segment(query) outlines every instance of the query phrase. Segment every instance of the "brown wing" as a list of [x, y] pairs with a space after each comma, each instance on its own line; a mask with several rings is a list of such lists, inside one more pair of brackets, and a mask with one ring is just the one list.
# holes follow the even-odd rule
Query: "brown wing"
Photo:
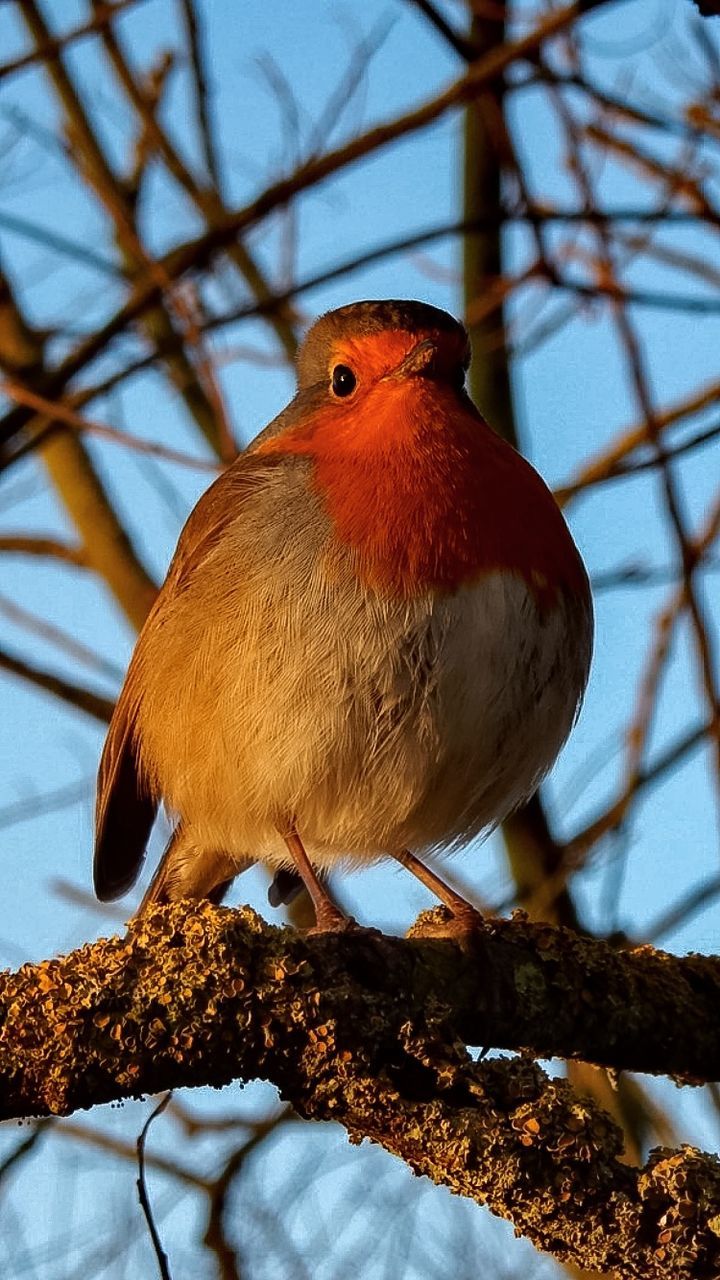
[[164, 584], [142, 630], [111, 720], [99, 767], [95, 824], [94, 889], [100, 901], [112, 900], [126, 892], [137, 879], [159, 804], [141, 770], [135, 740], [135, 723], [142, 690], [138, 676], [138, 659], [146, 632], [155, 625], [164, 605], [201, 566], [229, 523], [237, 518], [239, 506], [251, 491], [256, 489], [281, 460], [275, 458], [259, 459], [249, 453], [241, 456], [205, 493], [192, 512], [182, 532]]

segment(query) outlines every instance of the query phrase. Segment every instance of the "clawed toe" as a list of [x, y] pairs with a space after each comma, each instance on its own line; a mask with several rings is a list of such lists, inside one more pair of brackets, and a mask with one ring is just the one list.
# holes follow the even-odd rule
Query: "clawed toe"
[[483, 916], [468, 903], [452, 911], [445, 906], [439, 906], [421, 913], [408, 931], [407, 936], [411, 938], [448, 938], [463, 942], [469, 940], [483, 924]]
[[308, 936], [331, 933], [367, 932], [353, 917], [344, 915], [340, 910], [318, 910], [315, 925], [306, 931]]

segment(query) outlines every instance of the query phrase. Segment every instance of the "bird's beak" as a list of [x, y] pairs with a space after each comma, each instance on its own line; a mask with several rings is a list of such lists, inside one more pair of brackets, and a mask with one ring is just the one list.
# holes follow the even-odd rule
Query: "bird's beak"
[[431, 371], [437, 355], [437, 347], [432, 339], [425, 339], [417, 344], [387, 376], [393, 379], [427, 375]]

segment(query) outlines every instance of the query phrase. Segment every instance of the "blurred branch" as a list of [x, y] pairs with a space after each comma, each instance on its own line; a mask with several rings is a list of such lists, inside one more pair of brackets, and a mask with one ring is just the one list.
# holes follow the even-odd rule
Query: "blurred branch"
[[79, 244], [60, 234], [54, 229], [46, 228], [25, 218], [0, 210], [0, 227], [16, 235], [81, 263], [117, 280], [123, 279], [123, 274], [118, 265], [109, 258], [104, 257], [88, 246]]
[[[155, 587], [144, 568], [97, 472], [81, 441], [63, 429], [44, 445], [42, 458], [57, 491], [77, 529], [88, 565], [103, 578], [131, 623], [140, 628], [155, 596]], [[47, 376], [44, 336], [27, 323], [10, 281], [0, 272], [0, 369], [14, 379], [45, 381]]]
[[[169, 172], [201, 214], [210, 229], [222, 221], [228, 214], [216, 180], [212, 186], [201, 185], [194, 177], [167, 133], [159, 123], [156, 110], [136, 80], [115, 33], [109, 25], [105, 27], [102, 38], [112, 67], [128, 99], [141, 121], [145, 134], [164, 162]], [[180, 0], [191, 44], [191, 64], [193, 69], [200, 124], [206, 160], [211, 156], [211, 170], [215, 169], [216, 163], [211, 141], [210, 124], [205, 105], [206, 84], [200, 61], [196, 16], [190, 0]], [[268, 283], [246, 247], [237, 240], [227, 245], [228, 256], [260, 302], [264, 301], [271, 293]], [[292, 360], [297, 349], [291, 314], [287, 308], [282, 308], [269, 319], [287, 356]]]
[[644, 931], [645, 941], [656, 943], [658, 939], [674, 931], [681, 926], [687, 924], [688, 920], [714, 902], [720, 897], [720, 877], [714, 876], [705, 879], [673, 904], [671, 908], [649, 924]]
[[55, 696], [61, 701], [82, 711], [105, 723], [109, 723], [114, 705], [112, 700], [101, 696], [79, 685], [40, 668], [4, 651], [0, 651], [0, 669], [16, 676]]
[[[626, 762], [624, 775], [618, 796], [607, 808], [567, 842], [564, 848], [564, 859], [567, 873], [599, 839], [621, 826], [632, 804], [657, 774], [657, 766], [649, 768], [642, 762], [656, 707], [660, 682], [669, 654], [674, 630], [682, 613], [690, 607], [684, 578], [656, 617], [653, 637], [640, 683], [635, 707], [627, 732]], [[694, 568], [700, 567], [706, 554], [720, 534], [720, 497], [714, 503], [701, 533], [688, 544]], [[717, 744], [717, 717], [712, 714], [703, 731], [709, 742]]]
[[[558, 893], [562, 892], [572, 874], [586, 864], [589, 854], [599, 843], [601, 839], [619, 828], [626, 809], [625, 795], [621, 794], [560, 847], [560, 864], [536, 889], [532, 903], [534, 911], [542, 913], [548, 910]], [[639, 770], [635, 784], [634, 799], [645, 798], [650, 788], [663, 779], [699, 747], [711, 739], [713, 725], [710, 720], [674, 738], [654, 760]], [[521, 897], [520, 903], [524, 908], [529, 905]]]
[[41, 1119], [34, 1122], [28, 1135], [22, 1139], [0, 1163], [0, 1186], [4, 1183], [9, 1173], [17, 1167], [33, 1150], [49, 1127], [55, 1125], [51, 1119]]
[[[647, 446], [647, 428], [644, 421], [622, 430], [600, 453], [583, 464], [573, 479], [555, 491], [555, 497], [561, 506], [565, 506], [574, 498], [591, 487], [615, 476], [620, 473], [628, 456], [638, 448]], [[657, 431], [662, 431], [682, 420], [720, 401], [720, 381], [713, 381], [662, 411], [655, 411], [655, 427]]]
[[44, 430], [37, 434], [34, 443], [37, 447], [56, 429], [53, 423], [60, 422], [81, 432], [91, 434], [137, 452], [160, 458], [178, 465], [217, 474], [220, 465], [214, 460], [191, 455], [154, 442], [148, 441], [103, 423], [87, 419], [62, 401], [51, 401], [14, 381], [0, 382], [0, 391], [16, 402], [28, 406], [46, 418], [48, 422]]
[[8, 534], [0, 536], [0, 553], [31, 555], [30, 557], [55, 559], [80, 568], [89, 568], [88, 557], [81, 547], [63, 542], [55, 538], [32, 535]]
[[415, 7], [419, 9], [433, 27], [454, 50], [464, 59], [469, 62], [473, 61], [478, 52], [474, 45], [473, 41], [454, 29], [430, 0], [411, 0]]
[[[4, 829], [49, 813], [73, 806], [84, 801], [92, 799], [95, 787], [95, 777], [76, 783], [72, 783], [47, 792], [36, 793], [0, 806], [0, 828]], [[97, 902], [94, 898], [93, 903], [97, 906]]]
[[[720, 691], [716, 674], [714, 645], [708, 614], [696, 576], [701, 553], [700, 545], [695, 545], [687, 523], [681, 491], [664, 443], [661, 422], [654, 405], [647, 361], [636, 325], [622, 297], [619, 293], [613, 304], [613, 315], [618, 338], [638, 406], [644, 420], [647, 444], [657, 463], [668, 524], [673, 529], [683, 576], [682, 603], [690, 616], [701, 686], [708, 704], [715, 747], [717, 783], [720, 787]], [[566, 138], [568, 166], [575, 177], [585, 208], [594, 208], [596, 201], [590, 170], [581, 148], [581, 131], [561, 94], [550, 90]], [[679, 175], [668, 167], [660, 170], [665, 187], [671, 180], [673, 192], [680, 187], [702, 211], [707, 222], [720, 224], [720, 220], [697, 180], [693, 177], [689, 165]], [[598, 225], [595, 231], [598, 279], [614, 288], [618, 282], [612, 242], [606, 226]], [[630, 776], [627, 793], [633, 794], [632, 771], [637, 762], [632, 740], [639, 735], [645, 740], [636, 722], [630, 729]], [[617, 150], [618, 138], [595, 126], [590, 126], [587, 133]], [[654, 695], [650, 691], [645, 699], [644, 724], [649, 722]], [[714, 539], [717, 529], [717, 511], [710, 521], [709, 540]], [[623, 144], [621, 154], [628, 154], [631, 144]], [[642, 152], [636, 147], [632, 154], [641, 159]], [[663, 666], [661, 657], [658, 661], [658, 672]], [[657, 683], [651, 679], [651, 689]]]
[[[620, 1068], [662, 1070], [697, 1079], [715, 1079], [720, 1071], [720, 1032], [716, 1015], [720, 986], [720, 959], [697, 956], [676, 958], [646, 947], [628, 953], [564, 930], [517, 920], [484, 922], [464, 949], [441, 937], [390, 938], [370, 932], [307, 937], [268, 926], [251, 911], [176, 904], [134, 922], [125, 938], [98, 941], [64, 957], [0, 976], [2, 1114], [52, 1114], [181, 1085], [226, 1084], [235, 1076], [273, 1080], [302, 1116], [341, 1121], [354, 1141], [370, 1137], [431, 1178], [511, 1219], [535, 1244], [563, 1259], [633, 1280], [693, 1280], [714, 1274], [720, 1264], [720, 1164], [691, 1148], [655, 1152], [643, 1170], [620, 1164], [618, 1130], [596, 1105], [575, 1095], [564, 1080], [552, 1081], [526, 1058], [473, 1061], [459, 1044], [530, 1045], [544, 1057], [567, 1053]], [[426, 929], [443, 914], [424, 916]]]
[[97, 471], [81, 440], [69, 429], [61, 428], [43, 440], [41, 451], [42, 460], [81, 538], [89, 565], [104, 581], [131, 624], [139, 630], [155, 599], [157, 588], [141, 563], [128, 533], [123, 526]]
[[205, 167], [209, 179], [219, 193], [221, 189], [221, 171], [216, 149], [214, 133], [210, 115], [208, 81], [202, 45], [199, 18], [194, 0], [179, 0], [179, 9], [185, 25], [193, 80], [196, 114]]
[[112, 680], [121, 682], [124, 674], [123, 668], [105, 658], [94, 649], [78, 640], [75, 636], [51, 622], [45, 617], [25, 608], [12, 599], [0, 593], [0, 614], [16, 626], [28, 631], [64, 652], [73, 659], [80, 662]]
[[[92, 892], [66, 879], [55, 877], [49, 883], [50, 892], [64, 902], [100, 917], [108, 924], [113, 921], [124, 927], [128, 914], [128, 908], [121, 905], [106, 903], [101, 904]], [[96, 780], [94, 776], [87, 784], [86, 795], [91, 799], [94, 794]], [[40, 797], [43, 802], [47, 802], [47, 797]]]
[[[108, 320], [84, 340], [47, 375], [42, 391], [50, 398], [62, 393], [68, 382], [101, 353], [114, 338], [157, 302], [163, 291], [161, 281], [176, 280], [190, 270], [206, 265], [214, 255], [236, 241], [238, 236], [301, 193], [319, 184], [356, 161], [424, 128], [474, 98], [513, 62], [531, 55], [544, 41], [552, 38], [583, 14], [601, 6], [606, 0], [582, 0], [547, 15], [527, 35], [492, 50], [480, 59], [448, 89], [403, 116], [382, 123], [337, 148], [306, 162], [293, 174], [267, 187], [255, 200], [236, 210], [231, 210], [215, 225], [198, 236], [172, 249], [155, 261], [155, 271], [136, 282], [128, 298]], [[0, 421], [0, 440], [6, 440], [28, 421], [28, 411], [19, 406]]]
[[206, 1246], [217, 1257], [220, 1280], [241, 1280], [236, 1251], [233, 1247], [228, 1236], [229, 1198], [234, 1181], [241, 1174], [248, 1159], [285, 1122], [298, 1119], [292, 1106], [286, 1106], [280, 1111], [256, 1125], [251, 1136], [232, 1152], [210, 1189], [207, 1220], [203, 1239]]
[[113, 3], [104, 3], [96, 5], [93, 18], [60, 36], [52, 36], [48, 33], [45, 39], [39, 42], [34, 49], [0, 65], [0, 81], [38, 62], [57, 55], [62, 50], [68, 49], [70, 45], [87, 36], [97, 34], [112, 20], [126, 10], [144, 3], [146, 0], [113, 0]]
[[[71, 1121], [64, 1121], [56, 1126], [55, 1135], [61, 1139], [76, 1142], [85, 1147], [90, 1147], [133, 1164], [137, 1161], [137, 1147], [135, 1142], [122, 1139], [116, 1135], [82, 1123]], [[146, 1164], [155, 1170], [181, 1182], [193, 1189], [207, 1192], [211, 1182], [197, 1174], [194, 1170], [178, 1161], [175, 1156], [167, 1157], [160, 1154], [146, 1154]]]
[[[140, 319], [151, 341], [157, 338], [168, 341], [166, 363], [173, 382], [193, 418], [214, 449], [221, 455], [229, 451], [214, 398], [209, 394], [200, 371], [196, 370], [184, 343], [173, 343], [172, 339], [179, 331], [191, 347], [202, 347], [185, 321], [184, 313], [161, 262], [147, 253], [138, 233], [135, 216], [137, 189], [117, 173], [100, 141], [71, 72], [70, 65], [61, 48], [43, 58], [50, 81], [63, 111], [71, 158], [80, 176], [93, 192], [112, 223], [125, 268], [131, 278], [145, 280], [154, 286], [152, 305]], [[49, 29], [37, 0], [23, 0], [20, 10], [23, 21], [38, 49], [44, 47], [50, 38]], [[109, 39], [110, 28], [106, 23], [101, 33], [104, 42]], [[47, 390], [47, 381], [38, 390]]]

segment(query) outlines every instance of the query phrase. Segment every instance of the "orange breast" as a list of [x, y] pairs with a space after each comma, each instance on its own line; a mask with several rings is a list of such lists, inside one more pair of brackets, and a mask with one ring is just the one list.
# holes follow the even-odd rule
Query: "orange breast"
[[315, 482], [339, 538], [358, 552], [362, 576], [368, 584], [409, 598], [431, 588], [450, 591], [497, 569], [521, 575], [543, 608], [552, 604], [561, 588], [585, 597], [588, 591], [585, 570], [558, 507], [543, 481], [527, 462], [491, 430], [473, 407], [463, 403], [451, 387], [421, 378], [379, 383], [352, 406], [330, 404], [304, 423], [263, 444], [261, 452], [305, 455], [313, 458]]

